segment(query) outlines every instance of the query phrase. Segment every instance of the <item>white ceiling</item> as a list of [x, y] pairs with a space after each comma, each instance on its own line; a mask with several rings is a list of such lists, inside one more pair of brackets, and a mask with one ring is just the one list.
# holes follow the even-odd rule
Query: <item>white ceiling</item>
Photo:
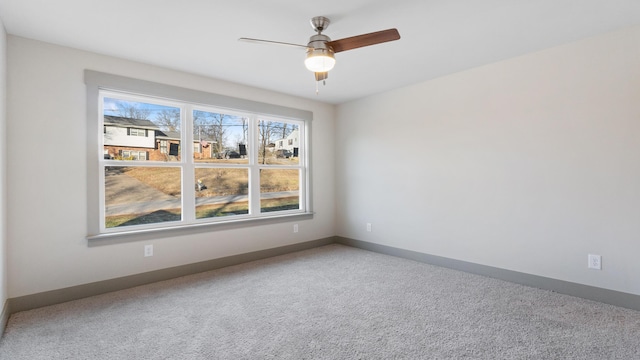
[[[143, 62], [331, 103], [339, 103], [550, 47], [621, 28], [640, 24], [640, 0], [290, 0], [0, 0], [0, 16], [9, 34]], [[314, 75], [303, 67], [304, 49], [239, 42], [239, 37], [252, 37], [305, 45], [313, 32], [308, 19], [320, 15], [328, 17], [333, 22], [324, 33], [333, 40], [394, 27], [400, 31], [402, 40], [335, 54], [338, 63], [316, 96]]]

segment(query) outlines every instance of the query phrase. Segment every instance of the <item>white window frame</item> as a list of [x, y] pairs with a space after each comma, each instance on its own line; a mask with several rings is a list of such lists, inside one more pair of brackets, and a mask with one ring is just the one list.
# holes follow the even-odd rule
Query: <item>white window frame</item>
[[[311, 172], [310, 155], [311, 121], [314, 115], [309, 111], [285, 107], [161, 84], [88, 70], [85, 70], [85, 82], [87, 86], [87, 95], [88, 169], [88, 240], [125, 239], [137, 240], [152, 234], [156, 236], [163, 234], [174, 236], [178, 233], [187, 233], [244, 227], [250, 224], [264, 224], [313, 218], [311, 189]], [[259, 182], [256, 169], [262, 166], [275, 169], [281, 167], [274, 165], [257, 165], [257, 141], [252, 141], [248, 151], [254, 152], [250, 157], [250, 195], [253, 204], [249, 214], [218, 218], [195, 219], [195, 188], [187, 184], [194, 184], [194, 175], [193, 146], [181, 147], [181, 160], [177, 162], [167, 162], [143, 160], [122, 162], [115, 160], [104, 159], [102, 142], [104, 137], [103, 132], [98, 130], [103, 126], [102, 94], [115, 94], [119, 97], [140, 98], [142, 102], [152, 99], [154, 103], [180, 107], [181, 111], [182, 144], [192, 142], [192, 110], [221, 111], [251, 117], [256, 123], [258, 118], [276, 121], [298, 123], [305, 140], [301, 143], [306, 144], [299, 154], [300, 184], [300, 209], [265, 213], [256, 212], [255, 207], [259, 208]], [[180, 167], [182, 171], [182, 220], [178, 222], [159, 223], [106, 229], [104, 225], [104, 172], [105, 166], [157, 166]], [[220, 163], [205, 163], [211, 167], [222, 167]]]
[[145, 137], [146, 135], [146, 130], [144, 129], [134, 128], [130, 128], [129, 133], [130, 136], [134, 136]]

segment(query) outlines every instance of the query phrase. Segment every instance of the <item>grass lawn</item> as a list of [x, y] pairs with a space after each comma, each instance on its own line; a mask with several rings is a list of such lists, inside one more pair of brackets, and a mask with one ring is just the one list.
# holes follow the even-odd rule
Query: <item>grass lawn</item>
[[[160, 210], [145, 214], [132, 214], [109, 216], [105, 218], [107, 228], [155, 223], [177, 221], [181, 221], [181, 213], [180, 209], [171, 209], [167, 210]], [[235, 202], [227, 204], [214, 204], [198, 206], [196, 209], [196, 218], [200, 219], [205, 218], [217, 217], [248, 214], [248, 202]], [[286, 197], [288, 198], [266, 199], [261, 201], [261, 212], [268, 212], [299, 209], [299, 199], [296, 197]]]
[[[248, 170], [241, 168], [196, 168], [195, 178], [207, 186], [205, 190], [196, 192], [196, 197], [208, 197], [225, 195], [248, 194]], [[168, 195], [175, 196], [180, 196], [181, 173], [174, 168], [144, 167], [124, 167], [123, 171], [128, 175]], [[294, 191], [299, 189], [299, 173], [297, 169], [262, 169], [261, 174], [261, 188], [262, 192]], [[281, 161], [287, 161], [290, 159], [277, 159]]]
[[[195, 179], [201, 181], [206, 187], [194, 193], [197, 198], [206, 198], [218, 196], [237, 195], [248, 195], [249, 169], [224, 167], [214, 168], [195, 168]], [[119, 170], [150, 187], [170, 196], [181, 197], [181, 173], [177, 167], [121, 167]], [[289, 191], [299, 191], [299, 169], [260, 169], [260, 193], [265, 193]], [[149, 213], [113, 215], [105, 218], [107, 228], [124, 226], [177, 221], [181, 221], [181, 209], [170, 209], [168, 210], [159, 210]], [[248, 205], [246, 201], [239, 201], [230, 203], [201, 205], [196, 207], [196, 218], [200, 219], [244, 214], [248, 214]], [[284, 198], [266, 199], [261, 201], [261, 212], [267, 212], [280, 211], [300, 208], [298, 196]], [[272, 163], [285, 164], [292, 164], [292, 159], [274, 159]], [[220, 162], [227, 161], [227, 164], [236, 164], [239, 159], [217, 160]], [[128, 194], [126, 201], [135, 202]], [[129, 187], [118, 191], [132, 191]]]

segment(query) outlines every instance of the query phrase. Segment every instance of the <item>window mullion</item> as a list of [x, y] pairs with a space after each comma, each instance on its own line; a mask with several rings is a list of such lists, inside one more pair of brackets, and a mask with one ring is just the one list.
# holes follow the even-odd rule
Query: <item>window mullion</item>
[[181, 150], [183, 157], [181, 160], [182, 168], [182, 204], [183, 220], [188, 223], [195, 221], [195, 199], [195, 168], [193, 150], [193, 106], [187, 105], [181, 108], [181, 118], [184, 119], [183, 124], [182, 138], [181, 140], [183, 145]]
[[256, 216], [260, 214], [260, 171], [258, 159], [259, 146], [258, 145], [259, 141], [258, 128], [258, 117], [255, 115], [250, 116], [249, 139], [250, 149], [251, 153], [250, 160], [249, 182], [250, 214]]
[[300, 126], [299, 129], [298, 143], [299, 147], [299, 187], [300, 193], [299, 197], [301, 210], [306, 211], [309, 209], [308, 198], [308, 163], [308, 155], [306, 151], [307, 147], [306, 141], [307, 137], [306, 130], [306, 126]]

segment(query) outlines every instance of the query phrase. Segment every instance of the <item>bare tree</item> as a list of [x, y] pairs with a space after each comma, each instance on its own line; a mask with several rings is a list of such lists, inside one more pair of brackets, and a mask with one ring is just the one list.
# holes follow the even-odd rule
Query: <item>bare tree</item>
[[259, 125], [260, 146], [259, 151], [262, 156], [262, 163], [266, 165], [267, 152], [267, 148], [271, 143], [271, 138], [273, 134], [274, 127], [274, 123], [270, 121], [260, 120]]
[[226, 129], [224, 126], [225, 119], [229, 116], [222, 114], [212, 114], [212, 126], [211, 128], [213, 139], [218, 146], [219, 151], [223, 151], [226, 140]]
[[200, 111], [196, 111], [194, 114], [194, 138], [200, 140], [207, 140], [213, 142], [212, 146], [215, 152], [220, 153], [224, 152], [227, 134], [227, 130], [226, 126], [228, 122], [232, 117], [229, 115], [215, 113]]
[[180, 127], [180, 113], [179, 109], [172, 108], [170, 109], [164, 109], [160, 111], [160, 112], [156, 114], [156, 119], [155, 123], [159, 126], [164, 130], [169, 131], [179, 131]]
[[116, 103], [117, 108], [116, 112], [118, 116], [127, 118], [140, 119], [148, 119], [152, 111], [149, 109], [142, 108], [139, 103], [121, 102], [120, 101]]
[[244, 117], [241, 118], [242, 134], [242, 144], [244, 144], [246, 145], [248, 137], [248, 119]]

